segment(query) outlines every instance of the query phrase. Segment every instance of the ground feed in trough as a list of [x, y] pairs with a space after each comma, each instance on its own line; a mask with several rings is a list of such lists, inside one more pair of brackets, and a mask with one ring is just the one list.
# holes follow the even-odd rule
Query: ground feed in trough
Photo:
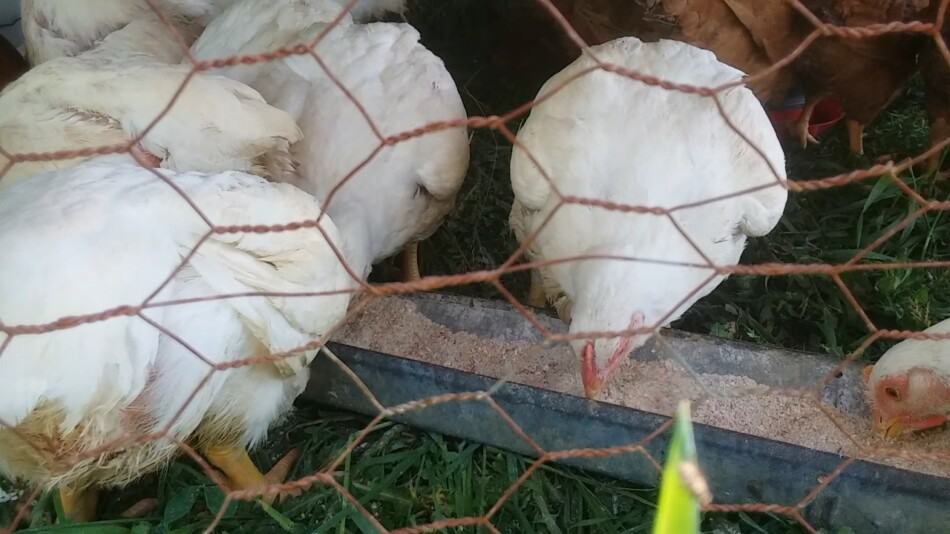
[[[810, 393], [836, 362], [813, 355], [766, 348], [733, 355], [722, 353], [725, 343], [715, 338], [664, 331], [662, 341], [653, 341], [636, 353], [628, 365], [622, 366], [602, 391], [600, 401], [670, 416], [680, 398], [694, 400], [693, 415], [696, 422], [831, 453], [859, 457], [874, 462], [943, 477], [950, 477], [950, 455], [936, 459], [907, 458], [916, 454], [950, 453], [950, 429], [931, 431], [889, 442], [870, 433], [857, 364], [852, 366], [830, 387], [820, 403]], [[417, 297], [395, 297], [373, 300], [332, 338], [335, 342], [408, 358], [572, 395], [582, 395], [578, 362], [567, 344], [544, 344], [529, 323], [512, 312], [507, 326], [488, 335], [477, 325], [453, 324], [453, 317], [435, 317], [431, 303], [500, 306], [485, 301], [424, 294]], [[706, 343], [719, 352], [716, 364], [707, 365], [697, 359], [703, 356], [687, 349]], [[544, 317], [543, 322], [553, 330], [565, 330], [558, 320]], [[802, 362], [782, 361], [784, 368], [773, 359], [802, 357]], [[886, 449], [887, 453], [861, 454], [862, 449]], [[824, 361], [813, 365], [816, 357]]]

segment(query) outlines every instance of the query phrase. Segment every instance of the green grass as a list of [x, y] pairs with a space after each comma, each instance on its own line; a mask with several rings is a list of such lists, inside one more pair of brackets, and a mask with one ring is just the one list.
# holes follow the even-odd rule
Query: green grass
[[[446, 518], [484, 514], [532, 460], [497, 449], [387, 423], [375, 430], [340, 467], [340, 481], [387, 527], [402, 527]], [[688, 312], [673, 326], [695, 332], [840, 355], [854, 349], [869, 333], [830, 278], [817, 276], [732, 277]], [[884, 178], [819, 192], [791, 195], [784, 220], [769, 237], [751, 242], [743, 262], [844, 262], [916, 207]], [[650, 532], [656, 490], [552, 465], [538, 470], [499, 512], [493, 522], [503, 532], [585, 533]], [[410, 20], [421, 30], [425, 43], [443, 58], [456, 79], [470, 114], [501, 114], [532, 98], [545, 78], [537, 73], [503, 71], [489, 61], [497, 35], [498, 7], [508, 0], [416, 0]], [[499, 134], [484, 129], [472, 131], [472, 164], [456, 208], [439, 232], [421, 246], [423, 274], [446, 274], [496, 267], [517, 248], [506, 222], [512, 195], [508, 175], [510, 146]], [[179, 460], [160, 476], [149, 477], [114, 496], [121, 501], [103, 509], [104, 521], [82, 528], [49, 528], [54, 516], [49, 498], [38, 503], [27, 523], [31, 532], [136, 533], [195, 533], [208, 525], [223, 496], [189, 461]], [[918, 83], [866, 132], [866, 160], [856, 161], [847, 154], [840, 125], [806, 152], [788, 146], [789, 176], [796, 179], [823, 177], [866, 166], [885, 153], [897, 158], [920, 152], [926, 145], [927, 130], [920, 102]], [[950, 315], [950, 275], [941, 269], [847, 274], [844, 279], [878, 327], [920, 329]], [[237, 503], [220, 524], [219, 532], [369, 532], [366, 522], [333, 491], [316, 486], [267, 512], [253, 503]], [[305, 450], [293, 476], [309, 474], [324, 466], [367, 423], [364, 418], [303, 406], [256, 457], [265, 466], [292, 444]], [[942, 212], [922, 217], [875, 252], [866, 261], [948, 260], [950, 229]], [[803, 530], [780, 517], [736, 515], [706, 515], [703, 533], [795, 533]], [[138, 498], [158, 495], [161, 505], [153, 515], [141, 520], [118, 520], [118, 513]], [[932, 182], [909, 173], [902, 178], [927, 198], [946, 199], [948, 193]], [[497, 298], [497, 291], [485, 284], [453, 288], [461, 294]], [[505, 277], [505, 285], [522, 298], [527, 288], [527, 274]], [[0, 526], [12, 518], [12, 506], [1, 505]], [[873, 358], [888, 344], [880, 341], [867, 352]]]
[[[387, 422], [379, 426], [340, 466], [337, 479], [387, 528], [416, 525], [446, 518], [483, 515], [531, 463], [530, 459], [474, 443], [456, 440]], [[650, 532], [656, 491], [550, 464], [537, 471], [499, 511], [492, 521], [503, 532], [544, 533], [617, 533]], [[130, 488], [102, 499], [118, 501], [100, 509], [105, 520], [80, 527], [51, 526], [55, 515], [49, 500], [36, 506], [24, 532], [65, 532], [91, 534], [197, 533], [209, 525], [222, 502], [222, 493], [189, 461], [174, 462], [163, 475], [148, 477]], [[310, 533], [374, 532], [369, 524], [334, 491], [316, 485], [302, 495], [281, 503], [268, 513], [259, 504], [244, 502], [232, 504], [216, 532], [229, 533], [289, 532]], [[313, 473], [335, 458], [368, 422], [357, 416], [308, 408], [297, 413], [273, 433], [279, 437], [255, 458], [265, 466], [289, 446], [302, 447], [303, 453], [293, 472], [294, 478]], [[755, 518], [738, 514], [706, 517], [703, 532], [724, 534], [736, 532], [789, 534], [803, 531], [782, 518]], [[145, 496], [158, 496], [161, 506], [149, 517], [133, 520], [112, 519], [133, 502]], [[11, 508], [0, 508], [0, 524], [7, 523]], [[452, 532], [475, 532], [473, 527]]]

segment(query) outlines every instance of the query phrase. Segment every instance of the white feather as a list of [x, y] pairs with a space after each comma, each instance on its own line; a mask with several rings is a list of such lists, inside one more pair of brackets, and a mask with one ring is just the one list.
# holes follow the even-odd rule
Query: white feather
[[[950, 378], [950, 358], [946, 350], [946, 340], [926, 340], [906, 339], [890, 348], [874, 365], [870, 379], [874, 381], [886, 376], [894, 376], [906, 373], [913, 368], [921, 368], [934, 370], [940, 375]], [[935, 335], [946, 334], [950, 333], [950, 319], [946, 319], [927, 328], [923, 333]]]
[[[227, 78], [200, 73], [189, 78], [190, 67], [177, 64], [183, 52], [161, 23], [154, 20], [137, 20], [109, 35], [99, 46], [74, 57], [60, 57], [33, 68], [0, 93], [0, 146], [12, 154], [76, 150], [128, 143], [146, 129], [173, 103], [166, 114], [149, 130], [142, 143], [145, 149], [162, 159], [162, 167], [177, 170], [219, 171], [242, 170], [265, 175], [282, 172], [280, 160], [289, 160], [288, 145], [300, 139], [300, 130], [289, 114], [268, 105], [257, 91]], [[45, 170], [73, 165], [77, 159], [17, 163], [1, 178], [5, 183]], [[0, 164], [6, 164], [7, 158], [0, 154]], [[179, 95], [178, 90], [187, 79], [187, 84]]]
[[[156, 20], [154, 12], [145, 0], [83, 0], [79, 1], [47, 0], [21, 0], [21, 18], [28, 58], [34, 66], [56, 58], [76, 56], [100, 45], [102, 41], [114, 32], [125, 28], [134, 21]], [[194, 38], [192, 26], [202, 26], [234, 0], [155, 0], [154, 5], [183, 35], [188, 43]], [[140, 43], [147, 46], [148, 41], [143, 34]], [[164, 33], [170, 36], [171, 31], [163, 26]]]
[[[768, 163], [727, 125], [711, 99], [646, 85], [618, 74], [597, 70], [575, 80], [533, 108], [517, 139], [526, 150], [514, 150], [510, 172], [516, 199], [510, 221], [520, 241], [537, 230], [560, 202], [554, 190], [525, 153], [531, 152], [561, 194], [634, 205], [669, 208], [728, 195], [761, 186], [762, 190], [674, 212], [673, 218], [704, 254], [700, 254], [664, 215], [628, 213], [568, 204], [557, 212], [531, 245], [528, 255], [537, 260], [554, 260], [592, 254], [616, 255], [658, 261], [705, 264], [704, 255], [716, 265], [727, 266], [737, 264], [748, 236], [766, 235], [780, 219], [787, 196], [769, 165], [785, 180], [784, 154], [763, 108], [747, 88], [737, 87], [718, 94], [726, 115], [765, 153]], [[612, 260], [586, 260], [556, 264], [543, 271], [573, 303], [571, 332], [627, 330], [634, 312], [644, 313], [647, 327], [659, 321], [668, 324], [725, 279], [707, 268]], [[644, 43], [635, 38], [622, 38], [592, 48], [600, 60], [677, 83], [711, 87], [741, 78], [742, 73], [718, 61], [712, 53], [674, 40]], [[584, 55], [548, 81], [539, 93], [540, 97], [596, 63]], [[611, 353], [617, 339], [595, 341], [595, 352], [601, 366]], [[573, 346], [579, 351], [584, 341], [576, 341]], [[642, 335], [635, 345], [646, 342]]]
[[[426, 238], [437, 228], [454, 202], [468, 164], [469, 150], [464, 126], [422, 136], [384, 148], [342, 187], [326, 207], [346, 239], [347, 259], [358, 273], [367, 274], [371, 264], [398, 251], [408, 242]], [[315, 50], [332, 74], [358, 100], [384, 137], [438, 121], [463, 119], [466, 114], [456, 87], [443, 62], [420, 44], [418, 32], [407, 24], [354, 24], [352, 18], [344, 15], [340, 23], [322, 38]], [[277, 61], [219, 71], [258, 89], [268, 102], [294, 115], [304, 132], [304, 140], [292, 149], [302, 168], [295, 183], [324, 202], [332, 189], [380, 146], [380, 141], [356, 106], [309, 54]], [[211, 23], [191, 50], [200, 60], [240, 54], [253, 54], [315, 40], [339, 12], [343, 0], [298, 0], [278, 5], [247, 0], [238, 2]]]
[[[79, 425], [86, 429], [89, 448], [140, 429], [128, 427], [126, 410], [134, 402], [143, 403], [149, 432], [170, 426], [174, 438], [185, 439], [204, 421], [237, 419], [234, 430], [246, 444], [260, 440], [275, 417], [287, 408], [306, 383], [313, 351], [273, 364], [268, 363], [216, 372], [179, 415], [179, 411], [215, 364], [290, 350], [317, 339], [344, 316], [349, 294], [302, 298], [272, 296], [211, 300], [199, 300], [224, 293], [271, 292], [329, 292], [349, 289], [353, 284], [319, 231], [313, 228], [287, 232], [213, 234], [152, 301], [156, 303], [196, 298], [196, 303], [151, 307], [141, 312], [188, 344], [188, 348], [131, 314], [42, 334], [13, 336], [0, 359], [0, 420], [16, 426], [43, 402], [60, 405], [66, 417], [59, 431], [65, 433]], [[41, 173], [0, 189], [0, 245], [5, 255], [0, 267], [0, 318], [6, 326], [45, 324], [63, 316], [95, 313], [125, 305], [140, 306], [210, 229], [175, 190], [148, 171], [114, 157], [103, 157], [66, 170]], [[234, 172], [216, 174], [163, 172], [217, 225], [284, 223], [317, 218], [320, 205], [309, 195], [287, 184], [272, 184], [255, 176]], [[339, 239], [335, 224], [326, 216], [320, 225], [332, 241]], [[175, 444], [161, 440], [149, 446], [175, 449]], [[10, 470], [8, 465], [0, 449], [0, 469]], [[190, 352], [194, 348], [207, 362]]]

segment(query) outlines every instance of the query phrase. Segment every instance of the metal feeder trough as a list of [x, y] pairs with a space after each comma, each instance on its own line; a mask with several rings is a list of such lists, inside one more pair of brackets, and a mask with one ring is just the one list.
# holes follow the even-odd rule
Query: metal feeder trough
[[[438, 329], [466, 337], [470, 343], [538, 343], [542, 337], [530, 323], [506, 303], [433, 294], [383, 298], [370, 305], [383, 307], [376, 312], [392, 319], [380, 326], [380, 315], [355, 317], [328, 347], [357, 374], [385, 407], [447, 393], [486, 391], [497, 384], [497, 370], [486, 367], [478, 374], [418, 360], [413, 354], [391, 354], [354, 345], [367, 344], [347, 339], [368, 328], [383, 329], [377, 343], [383, 347], [404, 334], [399, 323], [411, 314]], [[948, 470], [947, 462], [935, 462], [938, 468], [913, 471], [859, 459], [850, 465], [802, 511], [815, 526], [847, 526], [861, 533], [929, 532], [950, 531], [950, 478], [931, 474]], [[699, 423], [695, 429], [699, 458], [717, 503], [762, 502], [792, 506], [816, 487], [820, 478], [837, 468], [846, 456]], [[615, 404], [585, 400], [574, 392], [557, 391], [506, 381], [491, 396], [545, 451], [624, 445], [640, 441], [667, 420], [666, 416]], [[836, 364], [828, 358], [672, 331], [662, 331], [663, 340], [694, 373], [742, 374], [758, 383], [775, 388], [813, 388]], [[487, 404], [479, 401], [443, 403], [393, 418], [406, 424], [532, 456], [536, 454]], [[303, 397], [315, 402], [368, 415], [377, 414], [369, 401], [336, 364], [321, 356], [313, 362], [311, 383]], [[572, 458], [562, 463], [645, 485], [656, 485], [658, 472], [641, 454], [631, 453], [599, 458]], [[853, 365], [824, 389], [823, 402], [845, 412], [866, 415], [859, 370]], [[669, 435], [662, 434], [644, 447], [660, 461], [664, 456]], [[633, 361], [662, 357], [653, 340], [633, 355]], [[565, 331], [564, 325], [555, 319], [538, 316], [551, 331]], [[461, 349], [443, 342], [445, 354]], [[414, 332], [425, 341], [428, 332]], [[424, 342], [439, 345], [438, 338]]]

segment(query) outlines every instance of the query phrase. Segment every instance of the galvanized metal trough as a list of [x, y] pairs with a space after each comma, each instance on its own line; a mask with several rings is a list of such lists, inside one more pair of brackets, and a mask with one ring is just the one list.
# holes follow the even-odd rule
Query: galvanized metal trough
[[[664, 422], [667, 416], [627, 406], [583, 399], [573, 378], [577, 366], [567, 347], [545, 347], [533, 326], [506, 303], [433, 294], [380, 299], [339, 333], [330, 348], [357, 374], [383, 405], [390, 406], [441, 394], [490, 390], [502, 375], [510, 378], [491, 397], [546, 451], [591, 447], [606, 447], [639, 442]], [[848, 526], [860, 533], [950, 532], [950, 464], [938, 461], [909, 470], [862, 460], [852, 463], [804, 509], [804, 515], [818, 527]], [[717, 503], [759, 502], [791, 505], [803, 498], [846, 458], [833, 451], [822, 451], [751, 433], [698, 423], [696, 433], [699, 456]], [[651, 342], [632, 356], [634, 361], [654, 365], [671, 351], [686, 374], [741, 375], [765, 388], [787, 391], [812, 389], [836, 364], [832, 359], [665, 330], [660, 342]], [[394, 418], [414, 426], [530, 455], [535, 452], [484, 402], [448, 402]], [[373, 405], [343, 372], [327, 358], [317, 357], [305, 399], [343, 409], [375, 416]], [[633, 453], [600, 458], [568, 459], [563, 463], [649, 486], [657, 482], [657, 471], [641, 454]], [[823, 391], [823, 402], [842, 413], [858, 416], [866, 414], [858, 369], [849, 368]], [[478, 372], [443, 366], [433, 361], [458, 362], [481, 343], [493, 351], [505, 346], [530, 345], [536, 349], [511, 353], [520, 359], [514, 371], [498, 364], [472, 364]], [[668, 436], [662, 435], [647, 444], [646, 449], [658, 459], [664, 458]], [[539, 317], [551, 331], [563, 331], [565, 326], [554, 318]], [[695, 398], [718, 394], [700, 387], [693, 391]], [[614, 390], [636, 386], [620, 378]], [[671, 392], [669, 407], [679, 399]], [[550, 384], [539, 387], [518, 382]], [[404, 336], [416, 341], [399, 342]]]

